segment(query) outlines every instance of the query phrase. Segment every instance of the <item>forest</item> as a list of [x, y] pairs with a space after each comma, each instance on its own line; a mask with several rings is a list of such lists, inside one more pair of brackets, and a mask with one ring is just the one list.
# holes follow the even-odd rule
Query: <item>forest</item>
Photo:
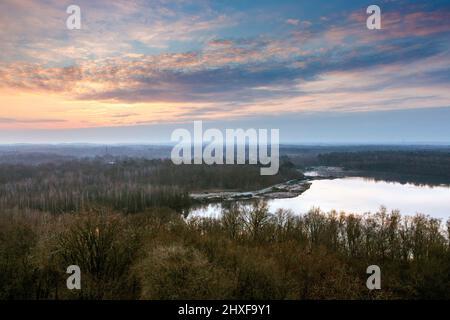
[[[75, 213], [53, 214], [27, 210], [2, 211], [0, 218], [0, 299], [450, 299], [450, 220], [446, 225], [439, 220], [425, 216], [403, 217], [397, 212], [388, 212], [382, 208], [376, 213], [362, 216], [333, 212], [325, 213], [315, 209], [303, 215], [295, 215], [284, 209], [270, 215], [265, 201], [256, 201], [250, 206], [229, 205], [220, 219], [187, 219], [168, 208], [149, 209], [137, 214], [125, 214], [101, 207]], [[382, 290], [368, 290], [366, 286], [366, 268], [373, 263], [381, 267]], [[82, 271], [81, 290], [69, 290], [66, 286], [66, 267], [76, 264]]]
[[43, 163], [37, 165], [0, 163], [0, 210], [9, 208], [32, 209], [53, 213], [76, 212], [94, 205], [101, 205], [126, 213], [136, 213], [151, 207], [168, 207], [181, 213], [191, 205], [189, 192], [208, 190], [236, 190], [249, 191], [273, 185], [287, 180], [301, 178], [303, 175], [293, 167], [287, 159], [281, 161], [279, 174], [274, 176], [260, 176], [259, 167], [250, 165], [220, 165], [210, 166], [206, 165], [176, 166], [169, 160], [130, 158], [112, 160], [99, 157], [88, 159], [75, 159], [66, 161]]
[[[218, 219], [191, 217], [186, 213], [193, 204], [188, 193], [209, 190], [255, 190], [293, 179], [303, 178], [294, 157], [282, 156], [278, 176], [260, 176], [258, 166], [239, 165], [203, 166], [175, 166], [168, 160], [120, 156], [68, 157], [62, 156], [53, 161], [15, 161], [17, 156], [13, 155], [14, 161], [0, 161], [0, 299], [289, 299], [450, 299], [450, 222], [424, 215], [404, 216], [399, 212], [380, 208], [376, 213], [360, 215], [342, 212], [325, 212], [313, 208], [303, 215], [282, 209], [271, 213], [265, 200], [256, 200], [245, 204], [232, 202], [223, 204], [222, 215]], [[366, 151], [359, 151], [347, 168], [408, 171], [417, 169], [416, 162], [430, 174], [445, 169], [437, 163], [447, 164], [445, 156], [438, 152], [427, 160], [422, 159], [420, 154], [410, 156], [411, 161], [402, 160], [403, 153], [388, 152], [385, 156], [377, 150], [377, 157]], [[382, 273], [382, 290], [369, 290], [366, 286], [368, 265], [379, 265]], [[71, 265], [79, 265], [82, 275], [81, 290], [69, 290], [66, 285], [67, 269]], [[343, 164], [349, 153], [330, 153], [323, 155], [314, 151], [315, 158], [328, 165]], [[389, 165], [390, 158], [404, 163], [402, 168]]]
[[347, 170], [355, 170], [359, 173], [363, 172], [367, 176], [379, 177], [384, 179], [411, 182], [436, 184], [445, 183], [450, 183], [450, 151], [428, 150], [427, 151], [419, 150], [404, 151], [392, 150], [388, 151], [384, 150], [372, 151], [346, 152], [331, 152], [317, 155], [317, 165], [341, 167]]

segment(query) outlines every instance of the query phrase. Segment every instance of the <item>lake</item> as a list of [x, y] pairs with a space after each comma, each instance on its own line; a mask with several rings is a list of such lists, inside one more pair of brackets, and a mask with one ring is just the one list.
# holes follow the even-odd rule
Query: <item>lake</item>
[[[305, 213], [313, 207], [319, 207], [324, 211], [330, 211], [334, 209], [351, 213], [376, 212], [382, 205], [389, 210], [399, 209], [402, 215], [413, 215], [417, 213], [421, 213], [446, 220], [450, 217], [450, 186], [445, 185], [439, 186], [420, 186], [412, 184], [403, 184], [395, 182], [377, 181], [372, 179], [357, 177], [343, 177], [345, 178], [314, 180], [309, 190], [294, 198], [268, 200], [270, 211], [275, 212], [278, 208], [290, 209], [297, 214]], [[211, 204], [191, 211], [191, 215], [198, 216], [218, 217], [221, 213], [221, 204]]]

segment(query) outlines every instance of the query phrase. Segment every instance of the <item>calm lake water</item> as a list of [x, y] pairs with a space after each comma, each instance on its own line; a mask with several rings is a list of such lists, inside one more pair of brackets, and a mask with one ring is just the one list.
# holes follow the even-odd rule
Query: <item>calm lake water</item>
[[[411, 184], [403, 184], [356, 177], [344, 177], [346, 178], [317, 180], [313, 181], [310, 189], [299, 196], [294, 198], [269, 200], [269, 206], [271, 213], [280, 208], [289, 209], [298, 214], [303, 213], [314, 207], [319, 207], [324, 211], [336, 210], [354, 213], [376, 212], [383, 205], [389, 210], [399, 209], [402, 215], [413, 215], [417, 213], [423, 213], [438, 218], [448, 219], [450, 215], [450, 186], [418, 186]], [[197, 216], [219, 217], [221, 213], [221, 204], [211, 204], [201, 208], [193, 210], [190, 214]]]

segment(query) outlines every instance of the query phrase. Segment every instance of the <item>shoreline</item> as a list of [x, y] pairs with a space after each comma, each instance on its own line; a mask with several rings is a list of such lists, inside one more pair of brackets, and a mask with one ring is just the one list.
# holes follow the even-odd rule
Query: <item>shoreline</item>
[[305, 179], [297, 179], [291, 180], [258, 190], [254, 191], [241, 192], [225, 191], [213, 192], [191, 193], [190, 198], [195, 201], [201, 203], [210, 203], [226, 201], [261, 199], [272, 199], [293, 198], [300, 195], [310, 188], [313, 179], [309, 178]]

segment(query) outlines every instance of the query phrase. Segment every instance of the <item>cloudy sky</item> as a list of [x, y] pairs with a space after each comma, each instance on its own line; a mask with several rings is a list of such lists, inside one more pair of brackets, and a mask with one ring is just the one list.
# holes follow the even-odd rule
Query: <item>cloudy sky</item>
[[[124, 1], [62, 0], [0, 0], [0, 143], [31, 142], [164, 142], [170, 140], [170, 131], [177, 127], [191, 127], [194, 120], [203, 120], [209, 127], [279, 128], [282, 141], [296, 143], [329, 142], [450, 143], [450, 1], [385, 0], [381, 1], [309, 0], [276, 1], [260, 0], [213, 1], [199, 0], [131, 0]], [[367, 6], [378, 4], [382, 11], [382, 30], [367, 30]], [[81, 9], [81, 30], [68, 30], [66, 7], [76, 3]]]

